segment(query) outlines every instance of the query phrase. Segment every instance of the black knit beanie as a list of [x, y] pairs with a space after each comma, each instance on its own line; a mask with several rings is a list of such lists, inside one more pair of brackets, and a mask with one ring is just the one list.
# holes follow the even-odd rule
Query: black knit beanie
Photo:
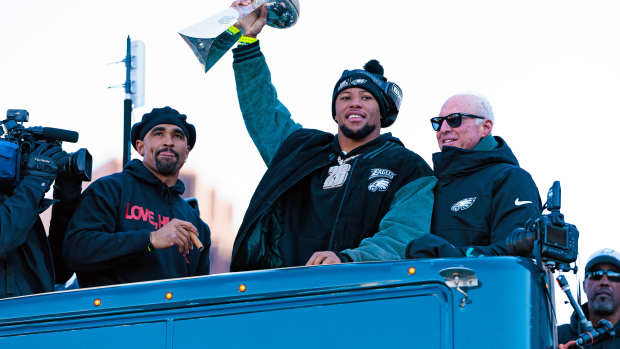
[[354, 87], [365, 89], [369, 92], [377, 99], [381, 114], [381, 127], [387, 127], [394, 123], [397, 116], [402, 98], [402, 91], [396, 84], [388, 81], [384, 76], [384, 69], [378, 61], [373, 59], [366, 63], [363, 70], [358, 69], [354, 70], [345, 70], [336, 84], [334, 88], [332, 99], [332, 116], [335, 120], [335, 101], [339, 93], [346, 89]]
[[195, 127], [191, 124], [186, 122], [186, 115], [180, 113], [176, 110], [167, 106], [163, 108], [155, 108], [149, 113], [144, 114], [141, 121], [133, 125], [131, 132], [131, 141], [134, 148], [136, 148], [136, 140], [143, 140], [144, 136], [154, 127], [161, 124], [171, 124], [179, 126], [183, 131], [187, 139], [190, 150], [194, 147], [196, 140], [196, 134]]

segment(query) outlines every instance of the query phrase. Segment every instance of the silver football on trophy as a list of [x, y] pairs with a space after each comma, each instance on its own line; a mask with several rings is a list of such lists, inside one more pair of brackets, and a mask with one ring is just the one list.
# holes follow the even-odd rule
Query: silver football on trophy
[[267, 25], [277, 28], [287, 28], [295, 24], [299, 15], [299, 9], [300, 9], [298, 0], [276, 0], [270, 1], [266, 1], [268, 8], [268, 12]]

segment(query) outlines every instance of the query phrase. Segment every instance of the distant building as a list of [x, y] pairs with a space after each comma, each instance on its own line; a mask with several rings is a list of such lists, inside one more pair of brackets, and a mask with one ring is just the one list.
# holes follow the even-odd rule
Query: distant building
[[[200, 181], [199, 177], [195, 172], [190, 169], [184, 168], [181, 172], [180, 178], [184, 182], [186, 189], [183, 197], [187, 199], [192, 197], [197, 199], [202, 220], [206, 222], [209, 226], [211, 231], [211, 239], [212, 243], [210, 251], [211, 269], [211, 274], [228, 272], [235, 234], [232, 222], [232, 204], [219, 197], [214, 187]], [[121, 160], [115, 159], [105, 163], [93, 171], [93, 181], [101, 177], [121, 171]], [[51, 208], [40, 214], [47, 232], [48, 230], [51, 217]], [[83, 186], [84, 189], [88, 186], [89, 182], [85, 182]]]

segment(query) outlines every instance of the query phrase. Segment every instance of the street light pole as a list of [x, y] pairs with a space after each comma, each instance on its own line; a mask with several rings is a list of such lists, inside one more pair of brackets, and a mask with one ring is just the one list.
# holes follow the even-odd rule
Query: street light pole
[[124, 60], [126, 71], [126, 78], [123, 86], [125, 90], [123, 126], [123, 154], [122, 163], [123, 167], [129, 162], [131, 154], [131, 142], [130, 138], [131, 118], [133, 108], [137, 108], [144, 105], [145, 75], [145, 44], [141, 41], [132, 41], [128, 35], [126, 47], [126, 56]]
[[131, 97], [132, 91], [132, 86], [130, 74], [132, 65], [131, 40], [129, 36], [127, 38], [127, 43], [126, 56], [124, 61], [126, 69], [126, 79], [124, 84], [125, 92], [124, 107], [123, 130], [124, 128], [123, 137], [123, 148], [122, 167], [124, 167], [130, 159], [130, 151], [131, 147], [130, 134], [132, 107], [132, 101]]

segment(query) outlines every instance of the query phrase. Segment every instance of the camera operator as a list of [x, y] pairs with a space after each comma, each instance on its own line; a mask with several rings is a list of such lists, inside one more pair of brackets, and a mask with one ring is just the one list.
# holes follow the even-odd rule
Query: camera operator
[[[55, 283], [63, 283], [73, 274], [62, 262], [62, 245], [66, 226], [79, 200], [81, 189], [81, 179], [72, 178], [65, 174], [57, 174], [62, 161], [67, 155], [58, 144], [50, 143], [41, 143], [30, 153], [21, 170], [23, 177], [14, 188], [7, 186], [0, 187], [0, 298], [10, 297], [53, 291]], [[53, 197], [56, 202], [52, 209], [52, 217], [48, 239], [39, 215], [54, 202], [43, 197], [55, 180]]]
[[[585, 279], [582, 283], [587, 296], [588, 302], [582, 305], [582, 309], [585, 314], [587, 319], [596, 327], [600, 320], [604, 319], [610, 322], [614, 326], [616, 333], [616, 337], [610, 340], [600, 342], [591, 346], [585, 346], [585, 348], [596, 349], [620, 348], [620, 253], [610, 249], [603, 249], [594, 253], [590, 258], [585, 267]], [[578, 329], [579, 321], [575, 312], [571, 317], [569, 324], [565, 324], [558, 327], [558, 335], [559, 343], [566, 343], [577, 338], [581, 331]]]

